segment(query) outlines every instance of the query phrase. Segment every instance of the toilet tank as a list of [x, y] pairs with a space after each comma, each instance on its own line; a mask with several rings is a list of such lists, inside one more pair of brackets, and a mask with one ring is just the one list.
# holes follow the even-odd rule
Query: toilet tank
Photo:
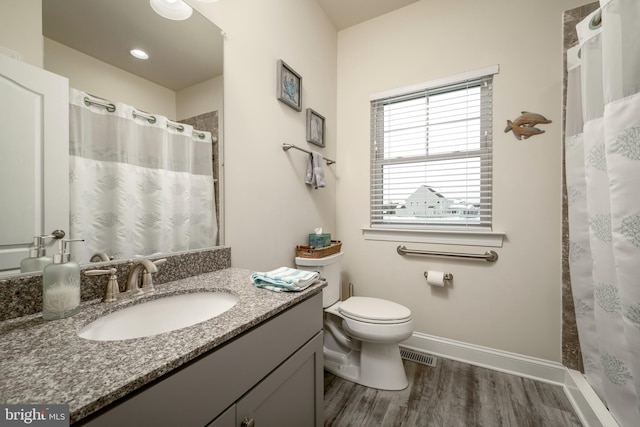
[[297, 268], [303, 270], [317, 271], [321, 277], [327, 279], [327, 285], [323, 290], [323, 309], [329, 306], [340, 300], [341, 286], [341, 264], [343, 253], [341, 252], [336, 254], [321, 258], [310, 258], [296, 257], [295, 260]]

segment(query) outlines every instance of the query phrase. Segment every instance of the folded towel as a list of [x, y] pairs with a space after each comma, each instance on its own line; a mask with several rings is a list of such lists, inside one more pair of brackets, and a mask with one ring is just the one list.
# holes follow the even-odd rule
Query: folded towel
[[311, 185], [315, 184], [314, 183], [313, 166], [313, 153], [310, 153], [308, 158], [306, 175], [305, 178], [305, 183]]
[[315, 189], [325, 187], [325, 182], [323, 164], [323, 158], [321, 154], [312, 150], [309, 157], [305, 179], [305, 183], [308, 184], [313, 185]]
[[251, 275], [252, 282], [258, 287], [264, 288], [279, 292], [288, 291], [302, 291], [314, 283], [319, 279], [319, 273], [311, 271], [299, 270], [287, 267], [281, 267], [268, 272], [256, 272]]
[[316, 152], [313, 152], [313, 173], [315, 180], [314, 188], [324, 188], [326, 184], [325, 183], [323, 164], [324, 161], [322, 155]]

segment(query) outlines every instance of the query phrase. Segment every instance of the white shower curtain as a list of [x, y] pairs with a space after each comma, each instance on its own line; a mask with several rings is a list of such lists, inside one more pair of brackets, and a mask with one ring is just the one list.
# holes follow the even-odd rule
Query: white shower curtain
[[580, 44], [567, 53], [569, 74], [568, 78], [565, 151], [567, 191], [569, 211], [570, 270], [576, 316], [586, 378], [621, 426], [640, 426], [640, 0], [600, 0], [600, 8], [580, 23], [577, 28]]
[[[86, 263], [94, 253], [103, 253], [114, 258], [125, 258], [215, 246], [217, 233], [212, 166], [212, 146], [210, 132], [194, 131], [192, 126], [170, 122], [165, 116], [142, 114], [129, 105], [97, 99], [81, 91], [70, 89], [70, 237], [86, 239], [84, 243], [75, 243], [72, 249], [72, 257], [80, 263]], [[108, 108], [100, 104], [111, 104]]]

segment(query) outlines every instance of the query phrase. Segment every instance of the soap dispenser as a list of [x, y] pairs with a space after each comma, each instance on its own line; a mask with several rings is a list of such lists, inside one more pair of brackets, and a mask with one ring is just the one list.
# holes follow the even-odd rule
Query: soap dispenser
[[43, 271], [43, 318], [46, 320], [60, 319], [74, 315], [80, 311], [80, 267], [78, 263], [70, 259], [70, 254], [67, 250], [68, 243], [72, 242], [83, 241], [83, 239], [62, 239], [58, 241], [58, 253], [54, 255], [53, 262], [45, 267]]
[[50, 264], [53, 260], [52, 258], [46, 255], [45, 239], [52, 238], [61, 239], [66, 234], [61, 230], [56, 230], [49, 235], [34, 236], [34, 240], [33, 244], [29, 249], [29, 257], [22, 260], [20, 266], [20, 273], [43, 271], [46, 265]]

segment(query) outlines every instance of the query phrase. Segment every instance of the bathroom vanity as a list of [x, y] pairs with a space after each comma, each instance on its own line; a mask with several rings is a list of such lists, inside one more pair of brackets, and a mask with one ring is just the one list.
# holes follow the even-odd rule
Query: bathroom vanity
[[321, 426], [323, 422], [322, 285], [316, 285], [297, 293], [279, 293], [257, 288], [250, 281], [251, 270], [229, 268], [160, 285], [154, 298], [164, 295], [210, 290], [229, 292], [239, 296], [239, 302], [228, 311], [210, 320], [182, 329], [154, 336], [120, 341], [92, 341], [77, 337], [77, 330], [108, 312], [133, 303], [129, 301], [107, 304], [96, 301], [84, 303], [82, 312], [70, 318], [47, 322], [36, 314], [0, 323], [3, 344], [0, 348], [3, 375], [0, 379], [0, 400], [4, 403], [69, 403], [71, 424], [93, 426], [134, 425], [139, 426], [207, 426], [211, 427], [264, 425]]

